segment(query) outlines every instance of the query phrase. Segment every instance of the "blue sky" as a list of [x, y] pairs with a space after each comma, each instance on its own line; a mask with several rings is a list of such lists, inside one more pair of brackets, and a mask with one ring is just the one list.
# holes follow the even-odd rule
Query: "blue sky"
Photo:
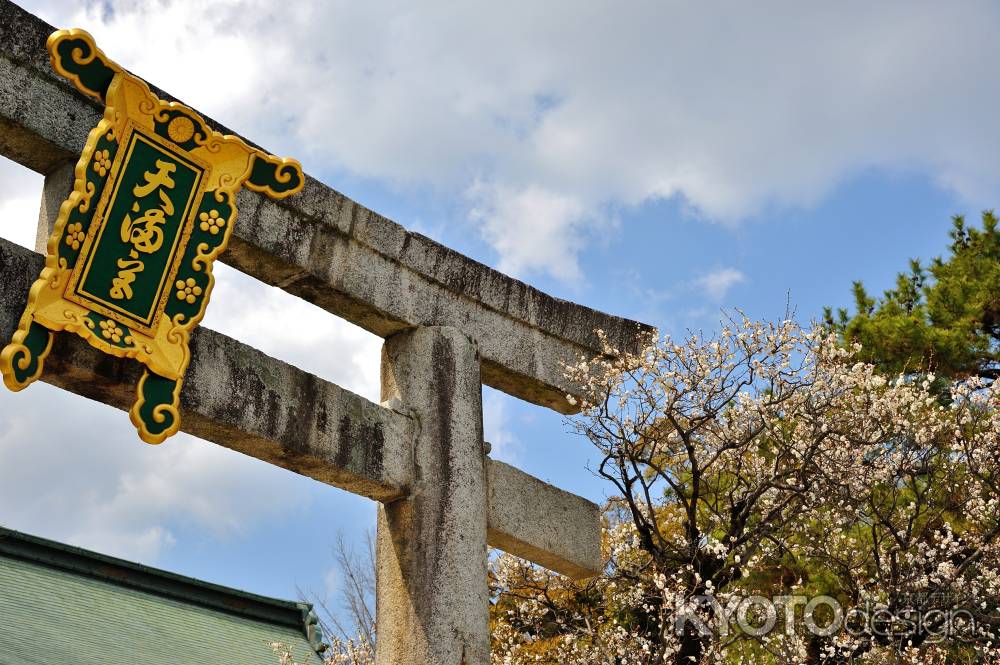
[[[310, 173], [383, 215], [563, 298], [652, 324], [672, 334], [716, 328], [721, 311], [739, 307], [755, 318], [781, 318], [789, 302], [803, 321], [820, 315], [823, 305], [849, 306], [851, 281], [862, 278], [873, 292], [889, 287], [908, 259], [943, 253], [952, 214], [976, 216], [1000, 200], [1000, 130], [996, 122], [999, 9], [989, 3], [838, 3], [836, 11], [800, 4], [712, 5], [580, 3], [423, 4], [419, 13], [404, 3], [297, 3], [293, 6], [226, 1], [205, 15], [194, 0], [88, 5], [54, 2], [23, 2], [56, 26], [88, 28], [110, 57], [275, 152], [299, 157]], [[139, 442], [124, 414], [40, 384], [18, 395], [0, 392], [0, 524], [260, 593], [295, 598], [298, 588], [335, 593], [339, 580], [330, 550], [339, 532], [356, 541], [374, 524], [374, 503], [182, 435], [155, 448]], [[379, 339], [232, 270], [223, 270], [205, 323], [376, 400]], [[566, 489], [600, 501], [610, 489], [588, 471], [589, 446], [567, 432], [562, 417], [485, 388], [485, 426], [496, 456]], [[40, 178], [5, 161], [0, 164], [0, 236], [32, 245]], [[307, 332], [287, 341], [284, 321], [304, 321]]]

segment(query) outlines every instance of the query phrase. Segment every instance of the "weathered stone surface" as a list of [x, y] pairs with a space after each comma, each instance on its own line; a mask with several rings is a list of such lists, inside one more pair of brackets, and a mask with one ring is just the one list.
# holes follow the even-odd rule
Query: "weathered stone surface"
[[[310, 177], [302, 193], [278, 203], [245, 189], [239, 196], [240, 215], [224, 261], [269, 284], [276, 285], [384, 337], [416, 326], [454, 326], [476, 339], [483, 358], [483, 382], [506, 392], [564, 413], [574, 411], [564, 395], [575, 391], [562, 376], [561, 362], [599, 351], [594, 330], [603, 329], [615, 346], [635, 351], [647, 326], [555, 298], [485, 266], [374, 213]], [[101, 106], [83, 97], [52, 72], [44, 48], [45, 38], [54, 29], [6, 0], [0, 0], [0, 153], [44, 174], [81, 152], [88, 131], [100, 118]], [[233, 132], [209, 120], [218, 131]]]
[[378, 635], [376, 662], [380, 665], [485, 665], [489, 664], [485, 451], [483, 446], [480, 359], [474, 342], [454, 328], [420, 328], [388, 337], [383, 349], [382, 374], [382, 400], [397, 401], [417, 418], [420, 425], [414, 446], [414, 480], [408, 498], [380, 506], [378, 516], [376, 595]]
[[585, 578], [597, 574], [601, 567], [599, 507], [583, 498], [559, 489], [502, 462], [488, 460], [488, 541], [490, 545], [521, 557], [572, 578]]
[[[196, 329], [191, 339], [192, 361], [181, 395], [182, 430], [191, 434], [360, 495], [386, 502], [404, 496], [412, 474], [410, 449], [416, 423], [407, 416], [381, 406], [262, 353], [224, 335], [205, 328]], [[57, 333], [41, 380], [126, 411], [131, 406], [142, 368], [138, 362], [114, 358], [93, 348], [75, 334]], [[43, 266], [43, 257], [0, 238], [0, 341], [9, 340], [26, 305], [28, 290]]]
[[35, 251], [43, 255], [47, 254], [47, 246], [50, 238], [62, 204], [68, 197], [73, 190], [75, 183], [75, 161], [65, 161], [58, 165], [44, 177], [35, 242]]

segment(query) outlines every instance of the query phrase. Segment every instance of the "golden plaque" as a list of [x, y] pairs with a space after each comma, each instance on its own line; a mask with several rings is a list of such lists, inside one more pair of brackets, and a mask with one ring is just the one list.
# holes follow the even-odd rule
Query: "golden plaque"
[[45, 267], [30, 289], [28, 304], [11, 342], [0, 353], [0, 367], [6, 387], [17, 392], [40, 377], [56, 330], [74, 332], [102, 351], [121, 358], [133, 358], [146, 366], [129, 416], [143, 441], [158, 444], [180, 429], [179, 394], [190, 359], [189, 336], [202, 318], [213, 287], [212, 263], [225, 250], [236, 218], [235, 195], [244, 186], [279, 199], [299, 192], [305, 181], [298, 161], [269, 155], [237, 137], [215, 133], [195, 111], [179, 103], [160, 101], [144, 82], [106, 58], [86, 31], [75, 29], [54, 32], [46, 42], [53, 68], [84, 93], [104, 103], [104, 117], [90, 133], [75, 170], [75, 189], [62, 205], [47, 247]]

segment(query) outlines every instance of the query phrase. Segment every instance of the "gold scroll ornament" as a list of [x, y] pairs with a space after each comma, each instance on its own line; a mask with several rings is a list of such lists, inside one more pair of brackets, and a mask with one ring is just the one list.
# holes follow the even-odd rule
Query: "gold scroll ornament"
[[74, 29], [54, 32], [46, 42], [53, 68], [84, 93], [106, 104], [103, 118], [90, 133], [75, 170], [75, 188], [61, 207], [47, 246], [45, 266], [30, 290], [27, 305], [11, 342], [0, 353], [0, 367], [6, 387], [18, 392], [40, 377], [55, 331], [72, 331], [103, 352], [122, 358], [134, 358], [145, 366], [129, 416], [143, 441], [158, 444], [180, 429], [179, 394], [191, 358], [189, 340], [192, 329], [201, 321], [213, 287], [212, 264], [227, 245], [236, 217], [235, 197], [242, 185], [278, 199], [300, 192], [305, 180], [297, 160], [276, 157], [248, 145], [241, 138], [215, 133], [196, 112], [181, 104], [159, 100], [144, 82], [105, 57], [85, 30]]

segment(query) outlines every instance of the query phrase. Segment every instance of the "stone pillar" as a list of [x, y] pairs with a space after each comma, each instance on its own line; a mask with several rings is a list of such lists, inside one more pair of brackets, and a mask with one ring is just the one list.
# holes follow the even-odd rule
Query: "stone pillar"
[[[59, 213], [61, 205], [73, 190], [75, 182], [75, 161], [67, 161], [59, 165], [44, 177], [44, 181], [36, 235], [35, 251], [46, 255], [47, 243]], [[96, 206], [96, 200], [91, 203]]]
[[476, 344], [457, 329], [448, 327], [425, 327], [402, 332], [385, 340], [382, 359], [382, 400], [412, 413], [420, 422], [414, 449], [414, 484], [407, 499], [379, 506], [377, 538], [377, 665], [489, 665], [487, 558], [487, 495], [483, 441], [480, 360]]

